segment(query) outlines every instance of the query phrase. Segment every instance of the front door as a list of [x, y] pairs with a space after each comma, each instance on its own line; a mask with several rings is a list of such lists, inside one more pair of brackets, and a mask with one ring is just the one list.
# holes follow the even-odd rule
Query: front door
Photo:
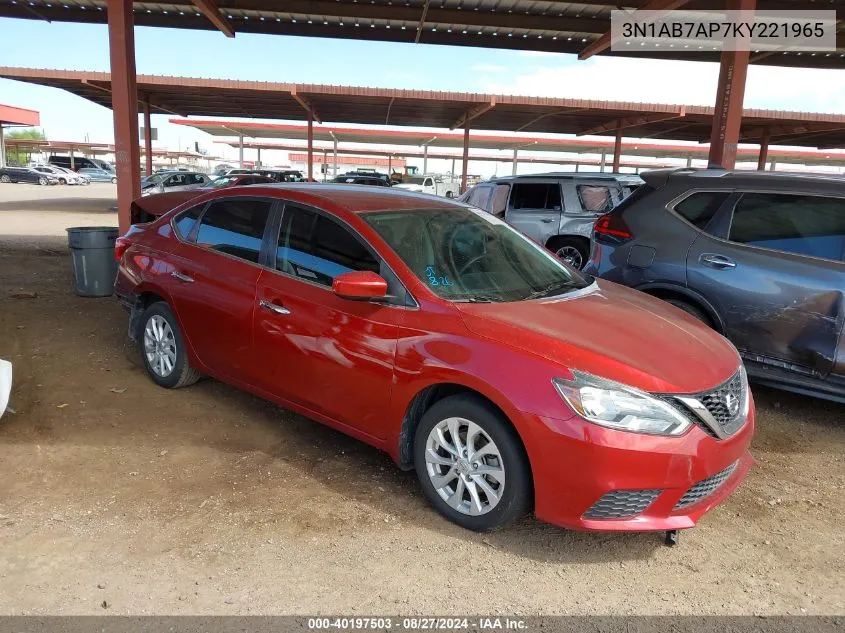
[[737, 346], [746, 358], [771, 365], [782, 365], [824, 377], [831, 371], [836, 355], [839, 336], [845, 321], [845, 265], [842, 260], [845, 243], [845, 203], [843, 199], [799, 194], [746, 192], [741, 194], [733, 208], [725, 207], [709, 226], [714, 234], [700, 233], [687, 254], [687, 284], [707, 298], [723, 318], [726, 336]]
[[560, 183], [556, 181], [533, 182], [529, 181], [520, 181], [512, 184], [510, 196], [505, 218], [507, 222], [523, 233], [541, 244], [545, 245], [551, 237], [558, 235], [558, 230], [563, 209]]
[[386, 438], [385, 422], [390, 400], [397, 331], [397, 320], [401, 307], [380, 303], [342, 299], [331, 291], [331, 282], [337, 275], [354, 270], [369, 270], [385, 274], [382, 263], [350, 227], [316, 210], [288, 203], [283, 211], [273, 269], [264, 271], [258, 281], [254, 319], [255, 359], [264, 389], [372, 437]]
[[180, 221], [186, 221], [187, 239], [176, 248], [171, 263], [174, 268], [169, 279], [175, 310], [188, 339], [200, 361], [212, 371], [240, 381], [251, 382], [252, 325], [256, 284], [261, 270], [259, 264], [262, 243], [273, 203], [272, 199], [232, 197], [218, 200], [208, 204], [198, 221], [189, 226], [186, 220], [195, 211], [189, 211], [176, 219], [177, 231]]

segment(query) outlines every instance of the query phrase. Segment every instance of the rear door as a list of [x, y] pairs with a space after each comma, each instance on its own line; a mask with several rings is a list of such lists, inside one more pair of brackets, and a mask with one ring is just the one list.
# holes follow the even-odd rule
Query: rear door
[[263, 271], [258, 283], [254, 320], [256, 364], [260, 368], [261, 386], [268, 391], [373, 437], [383, 438], [392, 384], [398, 315], [402, 305], [346, 300], [331, 291], [332, 281], [337, 275], [354, 270], [368, 270], [380, 273], [388, 280], [390, 295], [397, 295], [397, 304], [404, 304], [404, 292], [396, 279], [358, 234], [342, 222], [313, 208], [287, 203], [283, 211], [272, 269]]
[[687, 284], [707, 298], [722, 316], [727, 337], [751, 360], [823, 377], [831, 371], [845, 319], [845, 265], [842, 260], [845, 249], [845, 199], [798, 193], [747, 191], [736, 194], [710, 223], [710, 233], [701, 233], [689, 250], [687, 261]]
[[255, 304], [255, 290], [260, 271], [262, 246], [274, 201], [268, 198], [232, 197], [219, 199], [178, 216], [174, 224], [186, 239], [179, 242], [173, 253], [170, 291], [178, 317], [199, 359], [213, 371], [238, 381], [254, 382], [255, 370], [252, 364], [252, 321]]
[[557, 235], [563, 209], [561, 187], [559, 181], [541, 181], [521, 180], [512, 184], [508, 205], [505, 216], [506, 221], [517, 229], [541, 244], [546, 244], [551, 237]]

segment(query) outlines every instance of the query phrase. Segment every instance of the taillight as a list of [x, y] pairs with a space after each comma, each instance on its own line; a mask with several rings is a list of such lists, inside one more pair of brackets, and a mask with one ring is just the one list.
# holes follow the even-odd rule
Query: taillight
[[118, 237], [115, 242], [114, 253], [114, 257], [117, 262], [120, 262], [124, 253], [131, 245], [131, 241], [124, 237]]
[[612, 238], [612, 241], [619, 242], [633, 238], [633, 235], [621, 216], [612, 212], [603, 215], [598, 218], [594, 225], [594, 234], [598, 237], [605, 237]]

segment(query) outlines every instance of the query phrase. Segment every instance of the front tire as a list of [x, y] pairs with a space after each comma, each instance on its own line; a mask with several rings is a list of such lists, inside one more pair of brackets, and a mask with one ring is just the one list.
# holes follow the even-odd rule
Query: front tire
[[183, 336], [176, 319], [168, 305], [161, 300], [150, 305], [144, 312], [140, 321], [140, 335], [142, 360], [151, 379], [160, 386], [167, 388], [181, 388], [197, 382], [201, 374], [190, 365]]
[[416, 471], [426, 498], [447, 519], [467, 529], [482, 532], [499, 528], [524, 514], [531, 507], [533, 486], [527, 457], [518, 435], [502, 413], [478, 396], [459, 394], [436, 402], [424, 415], [416, 431], [414, 446], [414, 459]]
[[68, 184], [67, 183], [67, 180], [62, 178], [59, 179], [59, 184], [64, 185]]
[[682, 300], [671, 298], [665, 300], [670, 304], [680, 309], [709, 327], [713, 327], [711, 321], [705, 312], [698, 307]]
[[48, 182], [46, 178], [42, 177], [38, 181], [40, 185], [45, 186], [49, 183]]
[[10, 177], [7, 175], [4, 175], [0, 176], [0, 182], [5, 183], [10, 183], [11, 181]]
[[116, 178], [112, 178], [111, 181], [112, 184], [116, 184], [117, 183], [117, 179]]

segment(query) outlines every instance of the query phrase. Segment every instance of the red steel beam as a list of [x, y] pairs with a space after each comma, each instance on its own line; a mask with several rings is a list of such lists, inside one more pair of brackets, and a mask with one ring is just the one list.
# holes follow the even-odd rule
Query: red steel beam
[[148, 96], [146, 95], [142, 102], [143, 111], [144, 131], [145, 165], [145, 172], [147, 176], [151, 176], [153, 171], [152, 154], [152, 143], [151, 122], [150, 105]]
[[192, 0], [193, 5], [218, 29], [228, 37], [235, 38], [235, 32], [233, 27], [229, 21], [224, 17], [213, 0]]
[[140, 196], [140, 160], [138, 118], [138, 103], [136, 81], [133, 0], [108, 0], [107, 3], [114, 130], [119, 231], [124, 234], [130, 227], [130, 208], [132, 201]]
[[[721, 55], [720, 70], [711, 134], [709, 158], [709, 165], [722, 167], [726, 169], [734, 169], [736, 161], [737, 148], [742, 120], [742, 111], [750, 51], [723, 51]], [[729, 0], [726, 9], [753, 12], [756, 6], [756, 0]]]
[[[578, 55], [578, 60], [585, 60], [610, 48], [612, 44], [612, 35], [611, 31], [607, 31], [582, 50]], [[678, 8], [686, 4], [690, 0], [652, 0], [637, 9], [637, 11], [670, 11]]]
[[461, 194], [465, 192], [467, 188], [468, 165], [469, 155], [469, 136], [470, 124], [468, 116], [464, 122], [463, 152], [462, 161], [462, 171], [460, 189]]
[[489, 111], [495, 107], [496, 103], [495, 97], [492, 96], [489, 103], [483, 103], [465, 112], [450, 128], [450, 130], [460, 127], [473, 120], [479, 116]]
[[661, 122], [678, 118], [684, 118], [686, 114], [686, 110], [685, 106], [681, 106], [677, 113], [646, 116], [641, 116], [618, 119], [612, 122], [592, 127], [584, 130], [577, 133], [577, 135], [596, 135], [603, 134], [609, 131], [641, 126], [653, 123]]
[[313, 113], [309, 109], [308, 114], [307, 123], [308, 127], [307, 132], [307, 165], [308, 179], [309, 181], [313, 180]]
[[619, 124], [616, 129], [612, 167], [612, 173], [618, 173], [620, 168], [621, 159], [622, 137], [621, 129], [623, 128]]
[[757, 169], [761, 171], [765, 171], [769, 145], [770, 140], [770, 136], [767, 130], [763, 136], [761, 141], [759, 154], [758, 157], [758, 162]]

